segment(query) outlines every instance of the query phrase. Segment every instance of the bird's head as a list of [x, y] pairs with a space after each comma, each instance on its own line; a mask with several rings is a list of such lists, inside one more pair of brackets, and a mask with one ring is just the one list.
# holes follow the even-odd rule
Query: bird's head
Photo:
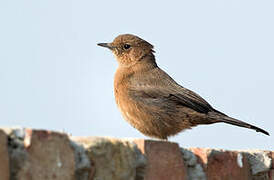
[[100, 43], [97, 45], [110, 49], [114, 54], [120, 66], [131, 66], [144, 59], [145, 57], [150, 56], [154, 57], [153, 54], [153, 45], [152, 45], [146, 41], [134, 35], [128, 34], [124, 34], [116, 37], [112, 43]]

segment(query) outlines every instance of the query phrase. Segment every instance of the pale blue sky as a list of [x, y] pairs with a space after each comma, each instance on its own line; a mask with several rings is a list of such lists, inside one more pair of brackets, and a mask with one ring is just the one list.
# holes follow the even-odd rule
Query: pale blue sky
[[121, 116], [115, 104], [113, 92], [113, 78], [117, 64], [112, 54], [107, 50], [95, 45], [100, 42], [110, 42], [118, 35], [122, 33], [131, 33], [139, 36], [152, 43], [155, 47], [157, 61], [159, 66], [169, 73], [177, 82], [201, 95], [217, 109], [231, 116], [245, 121], [265, 129], [272, 135], [269, 137], [254, 131], [223, 124], [201, 126], [185, 131], [170, 139], [185, 147], [208, 147], [238, 149], [274, 149], [274, 123], [273, 119], [274, 85], [274, 1], [268, 0], [236, 0], [228, 1], [218, 0], [168, 1], [92, 1], [84, 0], [80, 1], [64, 0], [57, 1], [27, 0], [15, 1], [0, 1], [0, 126], [18, 126], [56, 130], [62, 130], [76, 136], [105, 136], [146, 138], [142, 134], [130, 126]]

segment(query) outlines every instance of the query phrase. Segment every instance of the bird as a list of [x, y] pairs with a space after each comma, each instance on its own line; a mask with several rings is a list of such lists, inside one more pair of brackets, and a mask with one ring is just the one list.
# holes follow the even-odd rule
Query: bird
[[198, 125], [203, 125], [217, 123], [225, 123], [251, 129], [269, 136], [268, 132], [258, 127], [231, 117], [215, 109], [204, 99], [196, 93], [180, 85], [171, 77], [157, 65], [152, 44], [135, 35], [129, 34], [121, 34], [114, 39], [112, 43], [98, 43], [97, 45], [110, 49], [114, 55], [118, 63], [118, 67], [115, 73], [114, 82], [114, 93], [116, 103], [124, 119], [143, 134], [150, 137], [158, 139], [166, 140], [170, 137], [175, 135], [184, 130], [193, 128]]

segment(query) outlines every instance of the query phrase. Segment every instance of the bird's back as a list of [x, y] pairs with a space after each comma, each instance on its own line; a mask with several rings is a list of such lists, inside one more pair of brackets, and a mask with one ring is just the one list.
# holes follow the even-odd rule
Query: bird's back
[[[140, 71], [136, 71], [128, 69], [119, 68], [116, 73], [114, 86], [116, 103], [121, 111], [124, 118], [132, 125], [146, 135], [163, 139], [167, 139], [168, 136], [174, 135], [181, 131], [192, 127], [204, 120], [206, 117], [205, 115], [179, 103], [178, 104], [177, 98], [172, 96], [174, 94], [179, 94], [186, 90], [186, 89], [177, 84], [170, 76], [158, 67], [153, 67], [153, 68]], [[188, 90], [186, 91], [194, 97], [200, 97], [195, 94], [190, 93], [192, 92]]]

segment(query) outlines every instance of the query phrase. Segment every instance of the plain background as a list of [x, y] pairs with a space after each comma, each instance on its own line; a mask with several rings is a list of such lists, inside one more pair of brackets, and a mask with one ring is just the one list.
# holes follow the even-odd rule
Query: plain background
[[0, 126], [18, 126], [63, 131], [76, 136], [102, 136], [147, 138], [129, 125], [121, 116], [115, 104], [113, 90], [113, 79], [117, 64], [111, 52], [95, 45], [100, 42], [111, 42], [118, 34], [129, 33], [137, 35], [152, 43], [155, 47], [157, 61], [159, 66], [166, 71], [180, 84], [196, 92], [206, 99], [213, 107], [231, 116], [245, 121], [265, 129], [272, 135], [269, 137], [255, 131], [224, 124], [201, 126], [185, 131], [169, 139], [185, 147], [204, 147], [234, 149], [263, 149], [274, 150], [274, 123], [273, 119], [274, 85], [274, 1], [268, 0], [233, 0], [229, 1], [219, 0], [167, 1], [92, 1], [84, 0], [80, 1], [64, 0], [57, 1], [51, 0], [46, 1], [38, 0], [0, 1]]

